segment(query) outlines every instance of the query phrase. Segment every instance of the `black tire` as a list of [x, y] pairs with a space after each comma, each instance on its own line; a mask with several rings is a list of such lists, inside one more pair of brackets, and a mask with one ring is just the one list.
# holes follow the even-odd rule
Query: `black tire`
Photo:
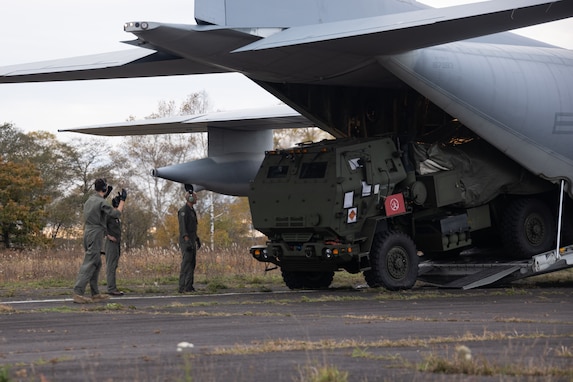
[[333, 280], [334, 272], [313, 272], [291, 271], [286, 271], [282, 270], [282, 276], [285, 283], [289, 289], [323, 289], [329, 287]]
[[502, 238], [505, 249], [511, 257], [518, 259], [525, 259], [552, 249], [555, 242], [556, 230], [556, 224], [555, 219], [548, 206], [541, 200], [530, 198], [523, 198], [512, 201], [504, 213], [502, 223]]
[[417, 280], [419, 260], [414, 242], [408, 235], [400, 232], [387, 232], [377, 235], [374, 239], [370, 255], [370, 261], [371, 269], [364, 272], [364, 276], [367, 283], [370, 287], [384, 287], [389, 290], [393, 291], [398, 290], [411, 289]]

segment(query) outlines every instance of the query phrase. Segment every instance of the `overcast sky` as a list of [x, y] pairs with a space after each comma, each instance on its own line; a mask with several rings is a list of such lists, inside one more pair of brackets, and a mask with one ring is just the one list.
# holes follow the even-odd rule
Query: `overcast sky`
[[[278, 104], [278, 100], [239, 74], [218, 74], [214, 75], [182, 76], [157, 78], [88, 81], [35, 84], [0, 84], [0, 123], [9, 122], [26, 131], [43, 130], [56, 133], [58, 129], [105, 123], [121, 122], [132, 116], [141, 119], [155, 111], [159, 101], [175, 100], [178, 105], [189, 94], [203, 90], [208, 93], [213, 110], [229, 110], [248, 107], [268, 106]], [[133, 48], [119, 42], [134, 39], [134, 35], [123, 32], [123, 24], [128, 21], [141, 20], [193, 24], [193, 0], [100, 0], [96, 1], [74, 0], [3, 0], [0, 9], [0, 66], [122, 50]], [[573, 50], [573, 19], [520, 30], [521, 34]], [[427, 4], [438, 7], [473, 2], [461, 0], [423, 0]], [[67, 132], [68, 136], [78, 136]]]

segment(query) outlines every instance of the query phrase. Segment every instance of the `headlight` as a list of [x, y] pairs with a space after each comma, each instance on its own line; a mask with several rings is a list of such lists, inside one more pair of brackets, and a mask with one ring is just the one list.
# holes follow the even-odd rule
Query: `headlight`
[[267, 249], [262, 247], [254, 247], [250, 249], [251, 255], [257, 258], [259, 258], [260, 257], [264, 259], [268, 258]]

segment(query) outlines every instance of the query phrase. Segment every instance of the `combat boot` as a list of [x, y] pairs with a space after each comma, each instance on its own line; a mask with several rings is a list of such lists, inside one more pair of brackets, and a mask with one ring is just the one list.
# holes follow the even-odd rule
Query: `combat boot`
[[92, 300], [95, 302], [97, 302], [109, 299], [110, 297], [108, 295], [102, 294], [97, 294], [92, 296]]
[[93, 299], [82, 295], [76, 294], [74, 294], [73, 297], [73, 301], [74, 303], [83, 304], [93, 303]]

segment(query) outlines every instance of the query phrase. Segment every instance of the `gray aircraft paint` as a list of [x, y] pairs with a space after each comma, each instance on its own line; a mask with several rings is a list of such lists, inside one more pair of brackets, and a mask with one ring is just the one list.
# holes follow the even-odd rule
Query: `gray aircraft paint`
[[382, 64], [411, 86], [419, 91], [450, 114], [458, 117], [462, 122], [500, 150], [534, 173], [548, 179], [568, 178], [569, 184], [573, 178], [573, 152], [571, 148], [573, 129], [570, 122], [573, 111], [573, 76], [570, 71], [573, 66], [573, 52], [561, 49], [495, 45], [474, 43], [454, 43], [449, 45], [420, 50], [389, 58], [381, 58]]
[[[202, 73], [241, 72], [269, 90], [279, 84], [315, 85], [372, 88], [382, 91], [406, 84], [420, 93], [535, 174], [553, 180], [568, 179], [568, 193], [573, 194], [572, 134], [573, 116], [573, 68], [571, 51], [549, 47], [533, 40], [501, 32], [524, 26], [570, 17], [573, 13], [573, 1], [501, 0], [433, 10], [414, 1], [394, 0], [325, 1], [292, 0], [196, 0], [194, 13], [199, 24], [213, 23], [219, 25], [174, 25], [149, 22], [129, 22], [125, 28], [139, 39], [128, 43], [144, 49], [0, 68], [0, 83], [106, 78], [121, 78]], [[274, 94], [323, 129], [321, 116], [315, 115], [299, 100], [293, 100], [275, 88]], [[188, 179], [205, 173], [196, 165], [175, 168], [186, 174], [168, 175], [173, 179]], [[166, 123], [169, 129], [193, 130], [192, 122], [181, 120]], [[230, 173], [221, 167], [221, 177], [208, 183], [221, 186]], [[202, 161], [212, 177], [217, 161]], [[237, 143], [235, 153], [225, 149], [225, 156], [246, 151]], [[236, 194], [228, 186], [214, 191]], [[123, 127], [119, 125], [111, 135], [121, 134]], [[127, 131], [133, 131], [134, 125], [125, 124]], [[224, 142], [226, 138], [218, 134], [217, 142]], [[279, 112], [276, 121], [287, 117]], [[343, 129], [334, 132], [343, 137]], [[261, 129], [274, 128], [270, 123]]]

